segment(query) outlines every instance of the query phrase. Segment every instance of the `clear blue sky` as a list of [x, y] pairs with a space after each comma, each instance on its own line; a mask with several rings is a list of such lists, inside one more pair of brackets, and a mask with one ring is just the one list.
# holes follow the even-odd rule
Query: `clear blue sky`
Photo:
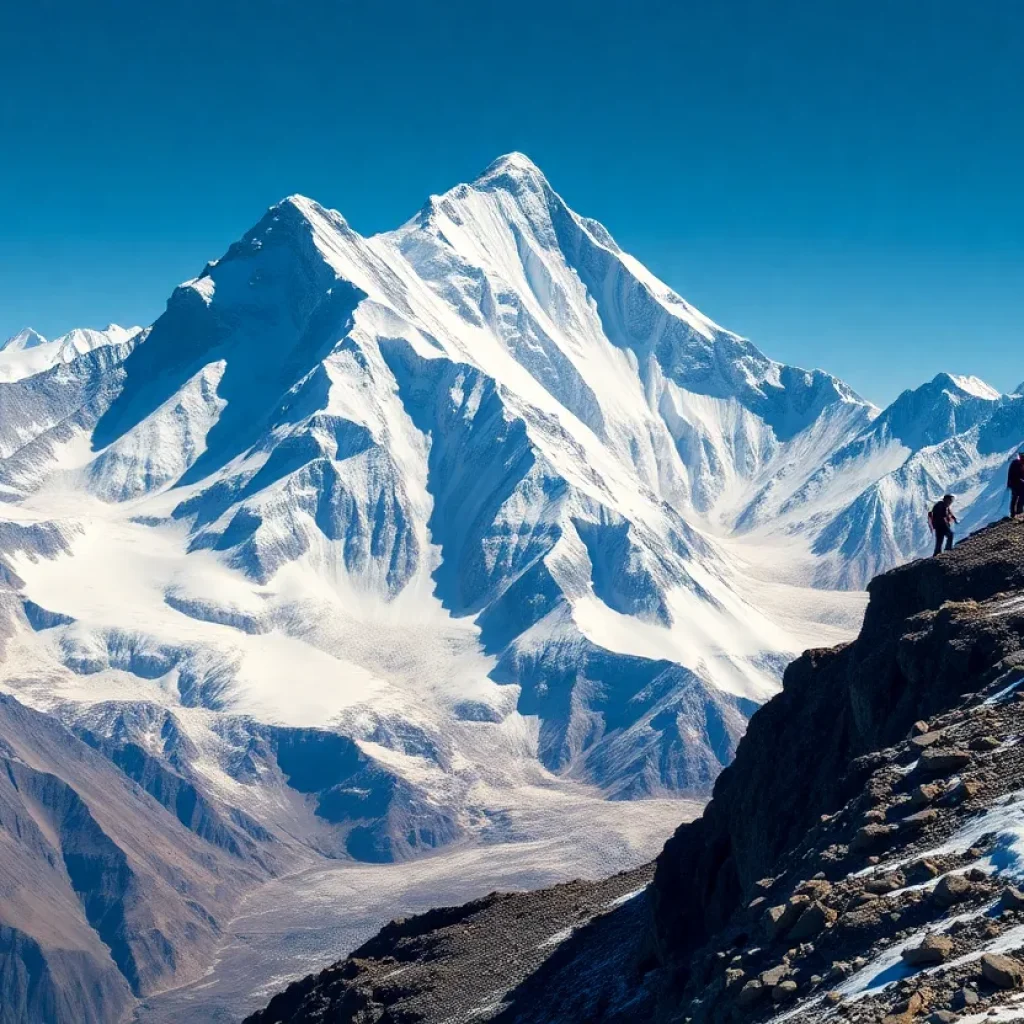
[[199, 272], [282, 196], [299, 191], [338, 209], [364, 234], [393, 227], [415, 212], [427, 196], [471, 178], [497, 155], [516, 148], [530, 154], [575, 209], [603, 221], [622, 244], [715, 320], [750, 337], [774, 358], [833, 371], [878, 403], [942, 370], [978, 374], [1006, 391], [1024, 380], [1024, 8], [1022, 0], [710, 0], [670, 2], [583, 0], [359, 0], [145, 0], [33, 0], [0, 9], [4, 85], [0, 93], [0, 336], [30, 324], [50, 336], [74, 326], [153, 321], [174, 284]]

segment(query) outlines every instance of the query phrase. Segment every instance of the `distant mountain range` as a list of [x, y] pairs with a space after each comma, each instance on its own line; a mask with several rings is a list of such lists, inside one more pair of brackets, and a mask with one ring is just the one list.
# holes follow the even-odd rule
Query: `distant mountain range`
[[141, 331], [139, 327], [125, 328], [112, 324], [103, 330], [77, 329], [55, 339], [49, 341], [33, 329], [27, 328], [10, 338], [0, 347], [0, 381], [5, 382], [17, 381], [35, 375], [60, 363], [68, 363], [80, 355], [102, 346], [124, 343]]
[[[799, 651], [854, 635], [871, 575], [927, 550], [927, 507], [946, 490], [957, 493], [965, 530], [1002, 514], [1006, 461], [1024, 439], [1024, 394], [1001, 395], [976, 379], [941, 375], [880, 411], [829, 374], [781, 365], [701, 314], [619, 248], [601, 224], [573, 212], [524, 155], [499, 158], [474, 182], [433, 198], [399, 230], [364, 239], [337, 213], [297, 195], [284, 200], [196, 278], [178, 287], [151, 328], [76, 332], [51, 342], [25, 330], [0, 349], [0, 634], [3, 638], [1, 756], [10, 764], [0, 842], [32, 871], [9, 879], [0, 898], [0, 970], [24, 979], [24, 1020], [114, 1020], [107, 1008], [195, 979], [241, 895], [266, 878], [329, 858], [396, 861], [455, 842], [515, 841], [545, 816], [557, 833], [558, 801], [678, 795], [702, 798], [732, 755], [750, 713], [776, 690], [782, 669]], [[53, 905], [36, 914], [22, 888], [49, 871]]]

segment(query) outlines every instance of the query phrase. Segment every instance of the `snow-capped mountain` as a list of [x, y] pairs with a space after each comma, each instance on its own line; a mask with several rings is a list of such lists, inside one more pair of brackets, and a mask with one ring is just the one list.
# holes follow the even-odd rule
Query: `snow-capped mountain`
[[[816, 576], [823, 583], [862, 588], [873, 575], [928, 551], [927, 509], [945, 492], [955, 493], [962, 535], [1006, 513], [1006, 466], [1024, 438], [1024, 402], [1021, 395], [1002, 395], [978, 379], [940, 374], [927, 384], [903, 394], [873, 422], [869, 428], [830, 457], [790, 508], [806, 519], [808, 510], [799, 501], [814, 503], [831, 488], [840, 498], [840, 508], [830, 510], [814, 539], [813, 550], [822, 560]], [[852, 481], [857, 485], [853, 496], [848, 489]]]
[[[1009, 450], [1022, 442], [1021, 396], [999, 396], [977, 380], [942, 376], [881, 412], [830, 374], [780, 365], [697, 311], [619, 248], [601, 224], [573, 212], [528, 159], [515, 153], [438, 198], [397, 231], [363, 238], [337, 213], [296, 195], [277, 205], [220, 259], [174, 291], [162, 316], [147, 330], [67, 335], [50, 361], [0, 382], [0, 520], [4, 654], [0, 688], [53, 717], [133, 779], [174, 820], [258, 874], [271, 874], [323, 856], [395, 861], [458, 839], [492, 842], [556, 835], [567, 808], [586, 806], [601, 830], [606, 797], [702, 795], [732, 755], [749, 713], [776, 689], [782, 667], [800, 650], [852, 636], [864, 605], [860, 589], [872, 572], [923, 550], [928, 503], [948, 488], [962, 494], [976, 520], [994, 513]], [[171, 957], [150, 964], [134, 994], [188, 980]], [[12, 363], [57, 345], [25, 331], [9, 344]]]
[[31, 328], [24, 329], [0, 345], [0, 381], [9, 382], [32, 376], [60, 363], [68, 363], [78, 356], [101, 346], [123, 344], [140, 331], [139, 327], [125, 328], [115, 324], [111, 324], [102, 330], [79, 328], [50, 341]]

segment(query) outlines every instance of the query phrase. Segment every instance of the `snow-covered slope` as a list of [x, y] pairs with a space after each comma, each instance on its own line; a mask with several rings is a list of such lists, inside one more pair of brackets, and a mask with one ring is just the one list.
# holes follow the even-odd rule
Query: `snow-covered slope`
[[861, 587], [875, 574], [928, 551], [927, 510], [947, 491], [957, 496], [956, 511], [962, 522], [961, 535], [1006, 513], [1005, 488], [1007, 464], [1024, 441], [1024, 401], [1021, 395], [1002, 395], [976, 378], [955, 377], [944, 373], [917, 389], [903, 393], [869, 428], [830, 457], [786, 511], [807, 520], [807, 503], [828, 509], [814, 538], [813, 551], [821, 560], [815, 576], [825, 585]]
[[[706, 529], [730, 499], [793, 451], [832, 447], [869, 421], [874, 411], [834, 378], [781, 366], [702, 316], [622, 252], [599, 225], [573, 214], [529, 160], [515, 154], [497, 162], [477, 181], [433, 200], [396, 233], [364, 240], [338, 215], [298, 196], [277, 206], [221, 260], [173, 293], [166, 312], [115, 368], [96, 368], [104, 396], [84, 413], [12, 417], [11, 454], [0, 474], [11, 491], [11, 517], [54, 521], [69, 550], [54, 562], [12, 560], [31, 601], [76, 620], [31, 645], [72, 674], [58, 691], [81, 700], [139, 695], [138, 683], [113, 671], [109, 648], [131, 633], [162, 649], [217, 651], [218, 684], [166, 682], [147, 696], [173, 705], [192, 701], [295, 726], [334, 725], [366, 742], [411, 724], [427, 739], [402, 746], [403, 758], [440, 748], [469, 759], [498, 745], [529, 774], [542, 767], [624, 794], [704, 790], [730, 755], [748, 711], [774, 689], [780, 668], [802, 646], [855, 620], [859, 598], [818, 599], [796, 585], [782, 615], [749, 583], [749, 567]], [[70, 394], [66, 372], [56, 370], [10, 386], [8, 403], [29, 408], [43, 393]]]
[[80, 355], [102, 346], [124, 344], [141, 331], [139, 327], [126, 328], [113, 324], [102, 330], [76, 328], [67, 334], [49, 341], [31, 328], [24, 329], [0, 345], [0, 381], [13, 381], [34, 375], [55, 365], [70, 362]]
[[[1001, 397], [977, 379], [942, 376], [880, 413], [831, 375], [779, 365], [693, 308], [618, 247], [601, 224], [573, 213], [529, 159], [514, 153], [497, 161], [476, 181], [435, 198], [396, 232], [364, 239], [337, 214], [297, 195], [276, 206], [221, 259], [175, 291], [164, 314], [145, 334], [74, 332], [58, 344], [85, 356], [4, 386], [1, 473], [12, 527], [59, 535], [64, 554], [48, 561], [15, 550], [9, 560], [35, 604], [76, 620], [25, 646], [60, 668], [46, 691], [82, 701], [140, 695], [171, 707], [193, 703], [293, 726], [332, 726], [366, 743], [414, 724], [419, 742], [399, 744], [401, 757], [472, 757], [497, 745], [516, 762], [595, 783], [614, 794], [703, 790], [730, 754], [747, 712], [774, 690], [781, 666], [805, 645], [838, 638], [855, 625], [862, 598], [811, 584], [856, 588], [873, 572], [919, 549], [928, 499], [950, 487], [980, 498], [978, 517], [996, 501], [998, 465], [1018, 438], [1018, 396]], [[156, 687], [113, 670], [109, 650], [130, 632], [146, 644], [218, 665], [216, 685], [167, 677]], [[54, 346], [25, 331], [7, 347], [21, 355]]]
[[779, 365], [693, 308], [619, 248], [601, 224], [573, 213], [529, 159], [515, 153], [497, 161], [476, 181], [434, 198], [398, 231], [363, 238], [336, 213], [296, 195], [277, 205], [220, 259], [174, 291], [164, 313], [147, 331], [70, 335], [33, 370], [22, 360], [56, 345], [28, 332], [12, 341], [0, 401], [0, 529], [6, 645], [0, 687], [61, 720], [140, 781], [165, 771], [207, 801], [212, 815], [285, 850], [274, 864], [316, 853], [391, 861], [464, 837], [511, 840], [549, 834], [564, 803], [667, 794], [702, 796], [732, 754], [748, 714], [775, 690], [783, 665], [802, 649], [849, 637], [859, 623], [866, 575], [920, 549], [926, 500], [952, 487], [973, 498], [976, 519], [994, 508], [1005, 453], [1021, 441], [1021, 396], [998, 396], [978, 381], [943, 376], [880, 413], [830, 374]]

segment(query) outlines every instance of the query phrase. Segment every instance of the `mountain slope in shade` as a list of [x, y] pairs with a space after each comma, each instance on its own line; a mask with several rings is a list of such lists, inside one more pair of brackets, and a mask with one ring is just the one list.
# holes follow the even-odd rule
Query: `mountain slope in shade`
[[28, 709], [10, 696], [0, 697], [0, 842], [4, 897], [0, 903], [0, 977], [4, 977], [3, 1021], [118, 1021], [136, 996], [199, 977], [240, 894], [264, 874], [202, 840], [107, 759], [76, 738], [53, 717]]

